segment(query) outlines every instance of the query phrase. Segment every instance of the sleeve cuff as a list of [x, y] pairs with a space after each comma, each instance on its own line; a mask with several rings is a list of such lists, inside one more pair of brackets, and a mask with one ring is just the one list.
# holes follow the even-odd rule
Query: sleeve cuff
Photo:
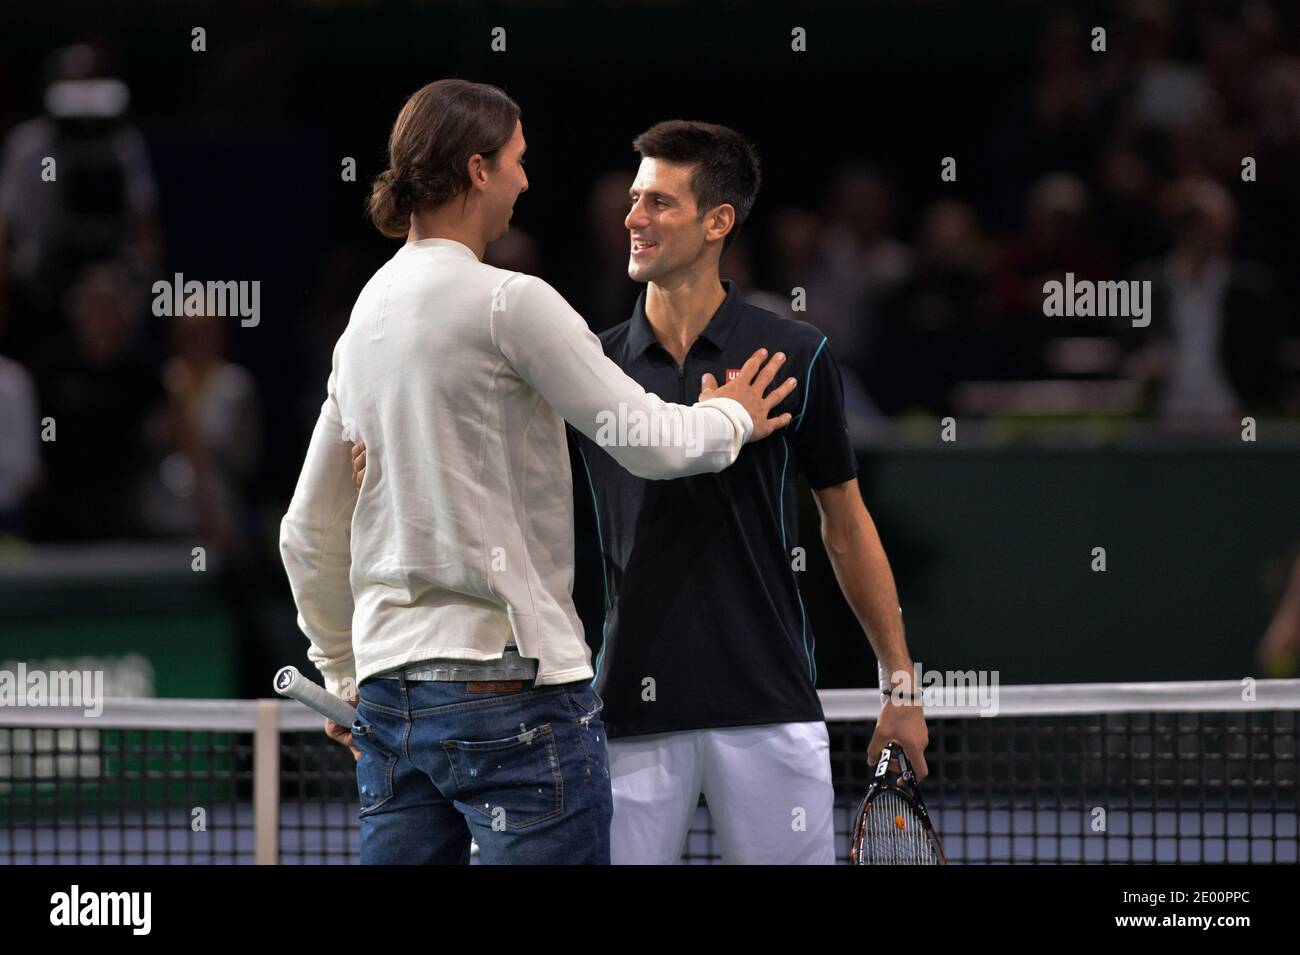
[[739, 439], [733, 446], [733, 457], [738, 456], [741, 449], [751, 436], [753, 428], [753, 421], [746, 409], [738, 402], [733, 399], [723, 397], [716, 397], [698, 401], [697, 406], [711, 407], [716, 408], [726, 414], [733, 426]]

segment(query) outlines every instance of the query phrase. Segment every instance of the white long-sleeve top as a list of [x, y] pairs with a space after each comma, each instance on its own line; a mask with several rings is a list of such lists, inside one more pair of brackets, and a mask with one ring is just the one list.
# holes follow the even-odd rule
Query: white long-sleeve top
[[[310, 652], [331, 693], [350, 696], [367, 676], [430, 658], [496, 659], [512, 641], [524, 656], [539, 660], [537, 684], [556, 684], [592, 677], [589, 652], [571, 596], [574, 573], [573, 498], [564, 420], [607, 447], [616, 460], [637, 476], [658, 480], [721, 470], [735, 461], [753, 426], [741, 404], [721, 397], [689, 407], [669, 404], [648, 393], [609, 360], [583, 320], [553, 288], [538, 278], [487, 266], [465, 245], [445, 238], [409, 242], [366, 283], [334, 351], [332, 373], [293, 499], [281, 524], [280, 549]], [[660, 434], [685, 435], [685, 440], [629, 445], [637, 429], [609, 427], [618, 416], [658, 423]], [[364, 439], [368, 462], [359, 494], [352, 484], [350, 444]]]

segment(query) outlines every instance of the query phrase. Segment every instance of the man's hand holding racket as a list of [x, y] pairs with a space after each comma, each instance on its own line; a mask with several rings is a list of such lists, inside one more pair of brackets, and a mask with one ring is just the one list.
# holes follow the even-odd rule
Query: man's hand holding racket
[[883, 747], [893, 739], [899, 742], [910, 760], [918, 782], [928, 777], [928, 768], [924, 755], [928, 742], [928, 733], [920, 700], [904, 699], [896, 702], [892, 696], [887, 696], [883, 702], [868, 749], [869, 764], [874, 765]]
[[360, 750], [354, 745], [350, 731], [351, 715], [349, 708], [356, 709], [357, 700], [344, 700], [334, 695], [304, 676], [294, 666], [285, 666], [277, 672], [273, 685], [279, 695], [298, 701], [326, 717], [325, 732], [332, 739], [350, 749], [356, 762], [361, 758]]
[[[327, 718], [325, 725], [325, 733], [332, 739], [350, 749], [355, 761], [359, 761], [361, 754], [360, 750], [354, 745], [349, 727], [345, 727]], [[355, 708], [358, 701], [348, 701]]]

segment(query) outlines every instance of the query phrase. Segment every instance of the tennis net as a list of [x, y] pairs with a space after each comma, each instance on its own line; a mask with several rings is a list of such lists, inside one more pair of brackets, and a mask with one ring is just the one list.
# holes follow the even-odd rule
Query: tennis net
[[[1075, 685], [1001, 687], [996, 716], [953, 704], [927, 706], [929, 776], [921, 789], [951, 863], [1296, 863], [1300, 858], [1297, 793], [1300, 758], [1300, 680], [1278, 681]], [[76, 709], [0, 708], [0, 863], [349, 863], [358, 858], [355, 777], [350, 753], [323, 737], [321, 717], [290, 701], [113, 700], [92, 720]], [[866, 753], [879, 703], [877, 690], [828, 690], [821, 693], [830, 733], [837, 853], [845, 862], [852, 814], [870, 782]], [[685, 842], [684, 863], [722, 862], [718, 837], [702, 802]]]

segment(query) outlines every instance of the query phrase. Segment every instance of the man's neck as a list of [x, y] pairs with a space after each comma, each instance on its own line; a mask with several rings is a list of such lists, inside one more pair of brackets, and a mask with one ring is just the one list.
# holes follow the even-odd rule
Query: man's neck
[[646, 317], [658, 341], [673, 357], [679, 366], [683, 365], [690, 348], [726, 298], [726, 292], [720, 281], [718, 272], [716, 267], [698, 275], [668, 279], [661, 283], [653, 281], [647, 286], [645, 309]]
[[[407, 243], [432, 238], [449, 239], [460, 243], [471, 249], [481, 262], [484, 258], [487, 241], [484, 237], [480, 225], [473, 216], [447, 214], [452, 210], [440, 211], [419, 212], [412, 216], [407, 238]], [[454, 200], [444, 205], [455, 206]]]

